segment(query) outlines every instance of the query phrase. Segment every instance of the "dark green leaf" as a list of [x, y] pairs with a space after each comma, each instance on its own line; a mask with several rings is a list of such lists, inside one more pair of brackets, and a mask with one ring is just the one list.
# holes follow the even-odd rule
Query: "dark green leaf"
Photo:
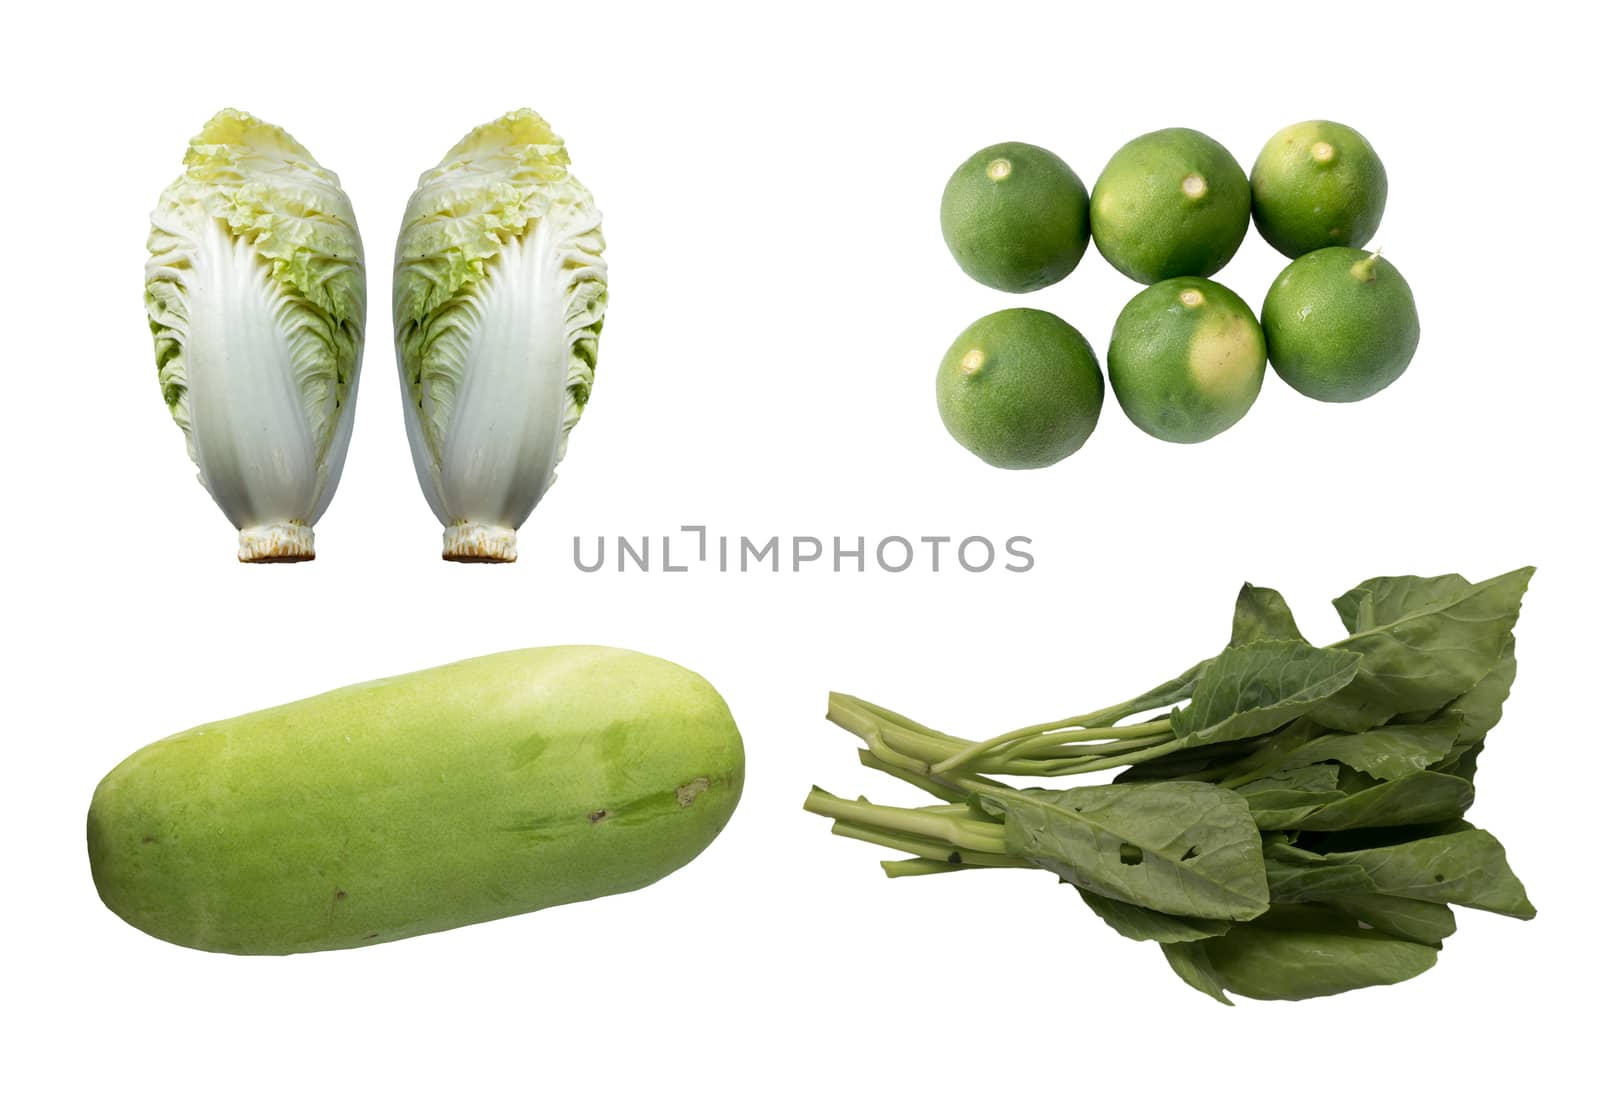
[[1267, 858], [1266, 866], [1270, 895], [1273, 903], [1316, 901], [1344, 895], [1370, 893], [1376, 890], [1373, 881], [1360, 866], [1339, 863], [1297, 864]]
[[1263, 856], [1286, 864], [1305, 865], [1320, 865], [1328, 863], [1325, 854], [1308, 848], [1297, 846], [1297, 833], [1275, 831], [1262, 833]]
[[1330, 861], [1326, 855], [1296, 846], [1286, 833], [1268, 833], [1263, 836], [1263, 852], [1273, 904], [1322, 900], [1342, 895], [1372, 893], [1376, 886], [1360, 866]]
[[1227, 1006], [1233, 1006], [1211, 965], [1202, 942], [1175, 942], [1161, 944], [1162, 951], [1173, 971], [1188, 985]]
[[1482, 741], [1448, 757], [1437, 766], [1438, 772], [1459, 778], [1470, 783], [1475, 778], [1478, 760], [1484, 746]]
[[1319, 906], [1280, 906], [1254, 922], [1237, 926], [1224, 936], [1192, 945], [1204, 951], [1213, 978], [1228, 990], [1250, 998], [1268, 1000], [1298, 1000], [1404, 981], [1429, 969], [1438, 957], [1434, 948], [1364, 928], [1353, 917]]
[[1292, 641], [1257, 641], [1224, 651], [1198, 676], [1191, 705], [1177, 712], [1173, 719], [1176, 746], [1187, 747], [1246, 739], [1264, 734], [1297, 718], [1353, 681], [1361, 661], [1357, 654], [1338, 652]]
[[1419, 725], [1390, 725], [1358, 733], [1330, 733], [1311, 740], [1290, 752], [1280, 763], [1285, 768], [1318, 762], [1337, 761], [1378, 779], [1391, 780], [1424, 770], [1430, 765], [1444, 758], [1454, 744], [1460, 721], [1454, 718], [1440, 718], [1435, 721]]
[[1236, 788], [1248, 798], [1261, 794], [1276, 792], [1300, 792], [1317, 793], [1338, 792], [1339, 767], [1332, 763], [1310, 763], [1283, 770]]
[[1308, 792], [1296, 794], [1283, 792], [1276, 794], [1270, 794], [1251, 800], [1252, 816], [1258, 827], [1264, 830], [1297, 828], [1300, 822], [1311, 812], [1326, 805], [1335, 803], [1341, 796], [1337, 793], [1319, 795]]
[[1485, 830], [1471, 828], [1386, 847], [1330, 853], [1329, 860], [1362, 866], [1375, 883], [1377, 891], [1387, 895], [1473, 907], [1523, 919], [1532, 918], [1536, 913], [1526, 895], [1525, 889], [1508, 865], [1503, 847]]
[[1440, 773], [1423, 771], [1393, 781], [1377, 783], [1312, 810], [1292, 823], [1274, 825], [1278, 827], [1293, 827], [1308, 831], [1342, 831], [1359, 828], [1377, 828], [1448, 821], [1460, 817], [1472, 804], [1474, 791], [1470, 782]]
[[1270, 588], [1259, 587], [1246, 583], [1237, 596], [1230, 646], [1237, 647], [1259, 640], [1280, 640], [1301, 641], [1305, 640], [1294, 619], [1291, 611], [1281, 594]]
[[1257, 779], [1287, 769], [1290, 754], [1327, 731], [1305, 717], [1301, 717], [1266, 735], [1248, 742], [1250, 749], [1248, 754], [1228, 764], [1228, 779], [1248, 778]]
[[1242, 796], [1209, 783], [1163, 782], [1058, 790], [995, 791], [984, 795], [985, 809], [1004, 814], [1007, 846], [1011, 853], [1057, 873], [1063, 880], [1104, 896], [1175, 915], [1245, 921], [1265, 910], [1268, 896], [1259, 835]]
[[1516, 621], [1532, 568], [1526, 568], [1462, 588], [1458, 578], [1375, 578], [1343, 598], [1342, 615], [1356, 591], [1364, 593], [1357, 598], [1353, 621], [1359, 630], [1330, 649], [1358, 653], [1364, 658], [1352, 683], [1310, 711], [1314, 720], [1328, 728], [1358, 732], [1379, 726], [1397, 715], [1431, 712], [1440, 709], [1482, 680], [1498, 662]]
[[1455, 596], [1473, 585], [1458, 573], [1433, 577], [1402, 576], [1371, 578], [1333, 600], [1333, 604], [1348, 632], [1354, 634], [1400, 619], [1412, 611]]
[[1486, 735], [1499, 721], [1516, 675], [1515, 640], [1509, 636], [1499, 659], [1489, 673], [1472, 688], [1445, 707], [1441, 716], [1454, 716], [1460, 722], [1454, 745], [1443, 761], [1444, 768], [1469, 780], [1473, 777]]
[[1089, 907], [1117, 932], [1131, 939], [1166, 943], [1194, 941], [1223, 934], [1233, 925], [1227, 921], [1175, 916], [1111, 898], [1080, 888], [1078, 893]]
[[1446, 707], [1446, 713], [1460, 714], [1463, 722], [1462, 736], [1478, 743], [1502, 718], [1504, 702], [1508, 699], [1517, 671], [1514, 637], [1508, 637], [1494, 666], [1478, 683]]
[[1273, 774], [1238, 788], [1238, 792], [1245, 797], [1258, 828], [1264, 831], [1282, 828], [1294, 828], [1309, 814], [1322, 807], [1336, 802], [1345, 796], [1338, 788], [1339, 768], [1337, 764], [1312, 764]]
[[1455, 917], [1446, 904], [1376, 894], [1329, 897], [1324, 903], [1381, 932], [1400, 938], [1437, 947], [1456, 930]]
[[1447, 821], [1384, 827], [1363, 827], [1345, 830], [1298, 833], [1294, 842], [1300, 847], [1322, 853], [1350, 852], [1389, 847], [1418, 840], [1473, 830], [1474, 826], [1462, 819]]

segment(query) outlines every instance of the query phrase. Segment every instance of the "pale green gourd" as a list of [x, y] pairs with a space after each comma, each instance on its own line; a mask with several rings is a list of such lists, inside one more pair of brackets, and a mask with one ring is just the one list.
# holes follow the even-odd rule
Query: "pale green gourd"
[[726, 704], [705, 679], [668, 661], [629, 651], [595, 647], [553, 647], [503, 653], [354, 686], [180, 733], [133, 753], [99, 783], [88, 814], [88, 848], [96, 885], [105, 904], [133, 926], [178, 945], [237, 954], [285, 954], [374, 944], [641, 888], [690, 862], [720, 833], [740, 799], [744, 766], [743, 744]]

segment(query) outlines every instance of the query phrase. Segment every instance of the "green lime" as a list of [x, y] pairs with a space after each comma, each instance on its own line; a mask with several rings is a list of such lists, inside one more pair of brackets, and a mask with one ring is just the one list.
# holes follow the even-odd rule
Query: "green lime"
[[1093, 238], [1100, 252], [1115, 268], [1135, 280], [1149, 284], [1184, 275], [1209, 276], [1222, 268], [1239, 248], [1250, 221], [1250, 187], [1242, 169], [1226, 149], [1206, 135], [1190, 129], [1172, 128], [1149, 133], [1130, 141], [1113, 155], [1095, 184], [1089, 205]]
[[950, 347], [939, 366], [936, 390], [941, 419], [955, 440], [989, 464], [1006, 469], [1045, 468], [1076, 452], [1093, 432], [1103, 403], [1104, 383], [1093, 349], [1077, 330], [1054, 314], [1029, 308], [1012, 308], [984, 316], [967, 328]]
[[939, 212], [945, 243], [964, 272], [983, 285], [1019, 294], [1057, 283], [1075, 269], [1089, 241], [1088, 194], [1081, 180], [1063, 160], [1043, 148], [1018, 141], [992, 145], [973, 154], [956, 169], [945, 186]]
[[1300, 256], [1281, 272], [1269, 290], [1261, 314], [1270, 360], [1280, 376], [1297, 391], [1319, 400], [1338, 402], [1359, 401], [1385, 388], [1405, 371], [1419, 342], [1419, 320], [1412, 292], [1398, 270], [1386, 259], [1353, 247], [1329, 247]]
[[1181, 277], [1160, 282], [1140, 292], [1123, 309], [1114, 326], [1107, 359], [1111, 386], [1127, 417], [1148, 434], [1170, 442], [1195, 443], [1211, 438], [1239, 421], [1255, 402], [1264, 377], [1267, 359], [1264, 335], [1248, 305], [1228, 288], [1200, 277]]
[[1367, 140], [1354, 129], [1335, 122], [1315, 120], [1288, 126], [1273, 136], [1259, 154], [1250, 177], [1255, 222], [1259, 232], [1274, 248], [1292, 258], [1332, 245], [1360, 247], [1373, 238], [1383, 214], [1388, 189], [1384, 166]]

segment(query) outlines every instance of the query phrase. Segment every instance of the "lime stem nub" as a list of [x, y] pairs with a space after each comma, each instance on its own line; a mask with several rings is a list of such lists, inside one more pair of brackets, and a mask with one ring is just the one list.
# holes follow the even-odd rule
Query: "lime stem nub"
[[1377, 277], [1377, 267], [1381, 252], [1381, 248], [1372, 252], [1354, 264], [1351, 269], [1351, 274], [1360, 281], [1368, 283], [1375, 281]]

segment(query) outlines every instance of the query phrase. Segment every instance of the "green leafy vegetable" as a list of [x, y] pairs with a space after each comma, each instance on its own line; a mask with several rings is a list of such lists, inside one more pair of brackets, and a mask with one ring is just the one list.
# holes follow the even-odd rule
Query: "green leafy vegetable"
[[[1043, 869], [1070, 883], [1098, 917], [1127, 939], [1156, 942], [1181, 980], [1225, 1004], [1230, 992], [1257, 999], [1300, 999], [1407, 980], [1433, 966], [1441, 942], [1455, 931], [1452, 903], [1527, 919], [1535, 914], [1498, 841], [1462, 819], [1474, 799], [1472, 776], [1487, 732], [1500, 719], [1516, 670], [1513, 629], [1530, 568], [1476, 584], [1457, 577], [1374, 577], [1334, 601], [1351, 636], [1322, 648], [1307, 642], [1279, 592], [1246, 584], [1238, 595], [1228, 648], [1133, 699], [1071, 717], [1032, 724], [979, 741], [956, 737], [852, 696], [831, 695], [828, 717], [863, 740], [861, 762], [940, 799], [943, 804], [903, 809], [813, 792], [805, 808], [835, 820], [834, 832], [911, 855], [883, 863], [890, 877], [917, 876], [981, 867]], [[1053, 779], [1119, 769], [1111, 785], [1013, 788], [1001, 776]]]

